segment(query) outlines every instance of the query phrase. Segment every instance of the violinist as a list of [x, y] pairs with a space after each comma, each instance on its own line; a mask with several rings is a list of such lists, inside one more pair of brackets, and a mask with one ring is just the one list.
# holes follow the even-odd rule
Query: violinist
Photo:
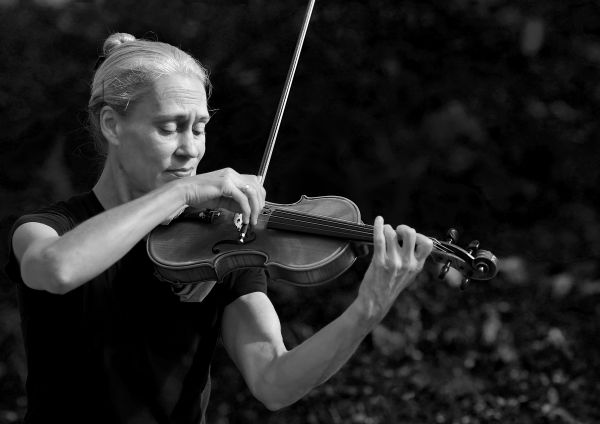
[[207, 101], [211, 89], [207, 72], [194, 58], [175, 47], [161, 42], [140, 40], [128, 34], [116, 33], [107, 38], [102, 49], [104, 58], [94, 74], [88, 106], [91, 132], [106, 156], [102, 171], [93, 189], [18, 218], [11, 232], [11, 254], [6, 270], [17, 287], [28, 366], [27, 390], [28, 406], [25, 423], [204, 423], [210, 388], [209, 366], [219, 336], [254, 396], [272, 411], [292, 404], [336, 372], [390, 308], [399, 294], [416, 278], [432, 248], [432, 241], [404, 224], [394, 229], [377, 216], [374, 225], [374, 254], [355, 300], [339, 317], [291, 351], [283, 343], [278, 315], [266, 294], [267, 278], [262, 269], [237, 270], [218, 283], [202, 283], [184, 292], [156, 278], [143, 241], [154, 227], [169, 222], [188, 206], [203, 208], [222, 208], [241, 213], [244, 224], [254, 225], [267, 197], [257, 177], [226, 169], [196, 175], [196, 168], [205, 153], [206, 128], [210, 119]]

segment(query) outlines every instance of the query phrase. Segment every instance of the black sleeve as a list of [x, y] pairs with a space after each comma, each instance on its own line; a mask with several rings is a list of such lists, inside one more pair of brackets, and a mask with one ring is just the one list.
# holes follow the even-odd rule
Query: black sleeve
[[258, 292], [267, 293], [267, 277], [263, 269], [257, 268], [250, 268], [233, 272], [224, 278], [220, 288], [223, 305], [227, 305], [243, 295], [254, 292]]
[[29, 222], [37, 222], [47, 225], [52, 228], [60, 235], [70, 230], [74, 225], [73, 220], [68, 211], [60, 204], [51, 207], [43, 209], [36, 213], [24, 215], [15, 221], [9, 233], [8, 244], [8, 259], [4, 269], [8, 277], [15, 283], [21, 281], [20, 267], [12, 248], [12, 238], [14, 233], [19, 226]]

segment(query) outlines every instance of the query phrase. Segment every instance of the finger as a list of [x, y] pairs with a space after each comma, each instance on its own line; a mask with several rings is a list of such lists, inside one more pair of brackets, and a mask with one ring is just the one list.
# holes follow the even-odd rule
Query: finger
[[259, 177], [254, 175], [247, 175], [250, 179], [250, 185], [253, 186], [258, 196], [261, 208], [263, 208], [265, 203], [266, 195], [266, 191], [260, 181]]
[[[262, 185], [259, 178], [254, 175], [244, 174], [242, 176], [244, 185], [241, 190], [250, 198], [250, 203], [252, 207], [252, 215], [251, 219], [254, 225], [258, 224], [258, 218], [260, 214], [265, 206], [266, 191]], [[253, 217], [255, 213], [257, 217]]]
[[261, 210], [265, 207], [266, 199], [266, 191], [260, 181], [259, 177], [253, 175], [252, 178], [252, 182], [259, 199], [260, 209]]
[[384, 231], [386, 254], [387, 260], [389, 261], [390, 265], [397, 266], [401, 265], [402, 261], [402, 258], [400, 254], [400, 249], [398, 237], [395, 231], [390, 225], [386, 224], [383, 229]]
[[386, 251], [385, 246], [386, 245], [383, 228], [384, 228], [384, 219], [380, 216], [376, 216], [373, 227], [373, 242], [374, 248], [373, 259], [381, 263], [385, 262]]
[[263, 209], [266, 203], [266, 192], [265, 188], [261, 185], [260, 184], [260, 189], [259, 191], [261, 195], [262, 203], [262, 204]]
[[232, 182], [227, 182], [223, 187], [222, 196], [226, 198], [232, 198], [236, 202], [240, 209], [242, 214], [242, 222], [245, 224], [249, 224], [251, 215], [252, 209], [250, 205], [249, 200], [245, 193]]
[[418, 233], [416, 238], [415, 258], [419, 261], [424, 261], [429, 255], [432, 251], [433, 247], [433, 241], [428, 237]]
[[416, 231], [412, 228], [406, 225], [399, 225], [396, 229], [397, 236], [402, 242], [402, 246], [400, 250], [401, 257], [406, 261], [410, 261], [414, 256], [416, 240]]
[[251, 209], [250, 217], [250, 221], [252, 225], [256, 225], [258, 221], [258, 216], [261, 210], [262, 210], [260, 198], [258, 193], [255, 187], [249, 184], [247, 184], [240, 189], [246, 196]]

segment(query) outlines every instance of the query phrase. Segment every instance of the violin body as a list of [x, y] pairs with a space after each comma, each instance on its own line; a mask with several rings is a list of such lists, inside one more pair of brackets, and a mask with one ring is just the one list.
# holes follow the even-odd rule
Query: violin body
[[205, 211], [191, 209], [167, 226], [160, 226], [152, 231], [147, 241], [147, 249], [150, 258], [154, 263], [159, 278], [174, 283], [194, 283], [221, 280], [233, 270], [247, 268], [265, 268], [271, 280], [278, 280], [301, 286], [317, 285], [333, 280], [349, 268], [357, 258], [352, 241], [339, 238], [313, 234], [299, 230], [283, 231], [277, 227], [277, 221], [281, 221], [282, 214], [297, 214], [333, 218], [352, 223], [360, 223], [360, 212], [355, 203], [343, 197], [327, 196], [314, 198], [303, 196], [298, 202], [291, 204], [278, 204], [267, 202], [256, 225], [244, 240], [240, 242], [238, 215], [224, 209]]

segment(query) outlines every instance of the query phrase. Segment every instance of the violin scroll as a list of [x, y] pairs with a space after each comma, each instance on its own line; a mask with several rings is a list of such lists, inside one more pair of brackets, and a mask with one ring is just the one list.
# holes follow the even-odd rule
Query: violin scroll
[[488, 280], [493, 278], [497, 274], [498, 268], [498, 259], [493, 253], [487, 250], [479, 249], [480, 243], [477, 239], [470, 242], [466, 249], [461, 248], [455, 244], [458, 238], [458, 234], [457, 230], [451, 228], [447, 233], [448, 237], [447, 241], [440, 241], [433, 238], [434, 246], [431, 256], [434, 261], [444, 264], [439, 274], [439, 278], [443, 279], [451, 268], [455, 269], [463, 275], [463, 279], [460, 287], [463, 291], [471, 280]]

